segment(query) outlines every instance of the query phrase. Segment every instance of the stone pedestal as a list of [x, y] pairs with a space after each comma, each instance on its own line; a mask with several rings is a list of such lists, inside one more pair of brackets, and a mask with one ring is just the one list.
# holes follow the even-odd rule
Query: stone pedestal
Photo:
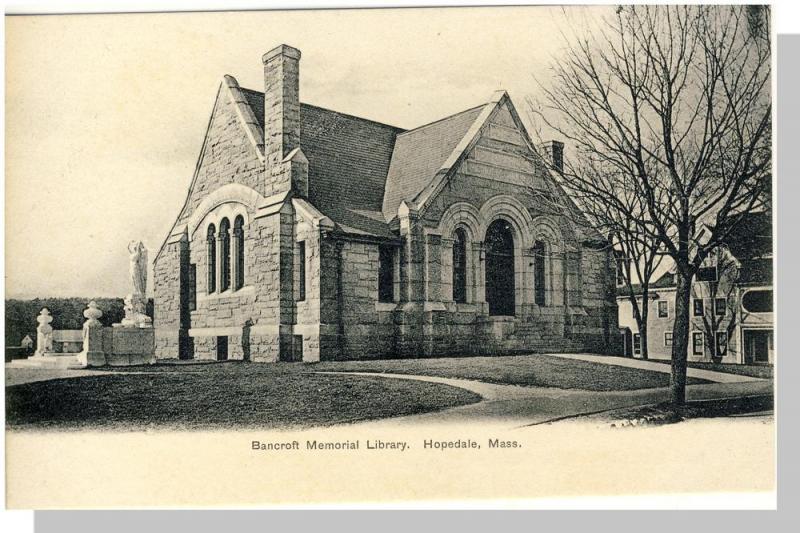
[[106, 364], [113, 366], [123, 366], [149, 364], [155, 363], [155, 330], [151, 327], [128, 327], [116, 324], [113, 328], [106, 328], [110, 338], [110, 349], [106, 355]]
[[103, 327], [99, 320], [103, 313], [97, 306], [93, 300], [84, 312], [84, 316], [88, 320], [84, 323], [83, 330], [83, 349], [77, 356], [78, 362], [84, 366], [102, 366], [106, 364], [105, 354], [103, 348]]
[[130, 327], [147, 328], [152, 327], [152, 319], [146, 315], [146, 298], [144, 294], [128, 294], [125, 298], [125, 316], [119, 325], [126, 327]]

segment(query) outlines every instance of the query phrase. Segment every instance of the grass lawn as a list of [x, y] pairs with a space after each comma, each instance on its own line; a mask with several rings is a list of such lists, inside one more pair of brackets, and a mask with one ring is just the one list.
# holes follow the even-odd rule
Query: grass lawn
[[434, 411], [479, 401], [481, 397], [468, 391], [440, 384], [379, 378], [310, 374], [311, 367], [301, 364], [248, 364], [231, 362], [222, 364], [160, 365], [149, 367], [131, 367], [119, 373], [35, 382], [8, 386], [6, 390], [6, 424], [9, 429], [106, 429], [129, 430], [154, 429], [299, 429]]
[[[446, 358], [328, 362], [318, 363], [314, 368], [318, 370], [337, 371], [380, 372], [404, 374], [414, 374], [485, 381], [493, 383], [599, 391], [632, 390], [649, 388], [668, 387], [670, 378], [668, 374], [631, 368], [561, 358], [543, 355], [521, 355], [514, 356]], [[688, 377], [687, 384], [709, 383], [704, 380]]]
[[[773, 379], [773, 365], [750, 365], [723, 363], [699, 362], [688, 362], [688, 367], [693, 368], [728, 373], [766, 379]], [[665, 361], [649, 360], [651, 361], [669, 365], [670, 361]]]
[[774, 406], [774, 400], [773, 395], [759, 395], [737, 398], [690, 401], [678, 408], [668, 403], [663, 403], [655, 405], [631, 407], [601, 413], [589, 418], [613, 423], [617, 427], [624, 427], [634, 425], [659, 425], [679, 422], [687, 419], [744, 416], [755, 414], [772, 413]]

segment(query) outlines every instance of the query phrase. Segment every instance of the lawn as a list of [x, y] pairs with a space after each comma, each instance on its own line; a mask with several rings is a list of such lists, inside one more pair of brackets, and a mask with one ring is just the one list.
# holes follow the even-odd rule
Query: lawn
[[[381, 372], [389, 373], [413, 374], [484, 381], [493, 383], [597, 391], [615, 391], [667, 387], [670, 379], [668, 374], [618, 366], [567, 359], [543, 355], [521, 355], [513, 356], [419, 359], [331, 362], [326, 362], [315, 365], [316, 370], [335, 371]], [[688, 377], [687, 384], [709, 383], [704, 380]]]
[[770, 394], [722, 399], [690, 401], [680, 407], [676, 407], [669, 403], [663, 403], [652, 405], [629, 407], [603, 412], [588, 418], [587, 420], [597, 420], [610, 423], [617, 427], [623, 427], [647, 425], [659, 425], [679, 422], [687, 419], [744, 416], [772, 413], [774, 406], [774, 397]]
[[278, 364], [251, 364], [231, 362], [222, 364], [160, 365], [149, 367], [132, 367], [119, 373], [43, 381], [7, 386], [6, 391], [7, 429], [104, 429], [127, 430], [156, 429], [299, 429], [429, 412], [480, 401], [480, 397], [471, 392], [441, 384], [379, 378], [314, 374], [307, 365], [286, 363]]
[[689, 368], [695, 368], [728, 373], [766, 379], [773, 379], [773, 365], [751, 365], [720, 363], [688, 362]]

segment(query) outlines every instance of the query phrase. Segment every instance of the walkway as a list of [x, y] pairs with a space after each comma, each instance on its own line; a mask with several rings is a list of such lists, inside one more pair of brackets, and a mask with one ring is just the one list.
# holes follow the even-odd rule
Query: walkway
[[[671, 368], [668, 362], [658, 362], [646, 360], [621, 357], [589, 354], [546, 354], [550, 356], [610, 365], [620, 366], [664, 373], [668, 374], [671, 373]], [[695, 368], [687, 368], [687, 376], [719, 383], [735, 383], [764, 381], [763, 379], [749, 376], [735, 374]]]
[[[540, 424], [602, 412], [614, 409], [659, 403], [668, 401], [670, 397], [669, 388], [642, 389], [629, 391], [610, 391], [606, 392], [493, 384], [479, 381], [419, 375], [366, 372], [319, 372], [326, 374], [342, 374], [391, 379], [404, 379], [437, 383], [465, 389], [480, 395], [482, 400], [476, 403], [435, 412], [364, 422], [360, 426], [378, 429], [388, 429], [401, 425], [437, 425], [478, 423], [483, 427], [498, 427], [508, 429]], [[715, 383], [687, 386], [686, 391], [688, 400], [718, 399], [767, 394], [772, 394], [772, 381], [735, 375], [735, 380], [726, 379], [729, 375], [718, 372], [704, 371], [703, 379], [717, 378]], [[629, 361], [621, 358], [612, 358], [621, 361]], [[615, 364], [610, 361], [603, 361], [607, 364]], [[639, 367], [649, 371], [649, 367]]]

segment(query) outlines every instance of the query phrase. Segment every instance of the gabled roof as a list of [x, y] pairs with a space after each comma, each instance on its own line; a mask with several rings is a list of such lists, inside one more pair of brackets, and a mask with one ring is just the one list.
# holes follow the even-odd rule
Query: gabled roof
[[[497, 91], [489, 102], [408, 131], [392, 126], [310, 105], [301, 103], [301, 149], [309, 163], [309, 201], [344, 232], [382, 238], [396, 238], [390, 226], [403, 200], [425, 203], [475, 144], [483, 127], [502, 106], [508, 105], [513, 118], [527, 140], [527, 134], [505, 91]], [[264, 96], [262, 92], [241, 88], [233, 77], [225, 76], [225, 83], [236, 90], [231, 92], [238, 106], [237, 112], [259, 156], [263, 159]]]
[[396, 216], [398, 207], [403, 200], [412, 201], [430, 183], [434, 176], [453, 152], [475, 122], [485, 105], [481, 105], [403, 133], [397, 136], [387, 178], [382, 208], [384, 217], [389, 220]]

